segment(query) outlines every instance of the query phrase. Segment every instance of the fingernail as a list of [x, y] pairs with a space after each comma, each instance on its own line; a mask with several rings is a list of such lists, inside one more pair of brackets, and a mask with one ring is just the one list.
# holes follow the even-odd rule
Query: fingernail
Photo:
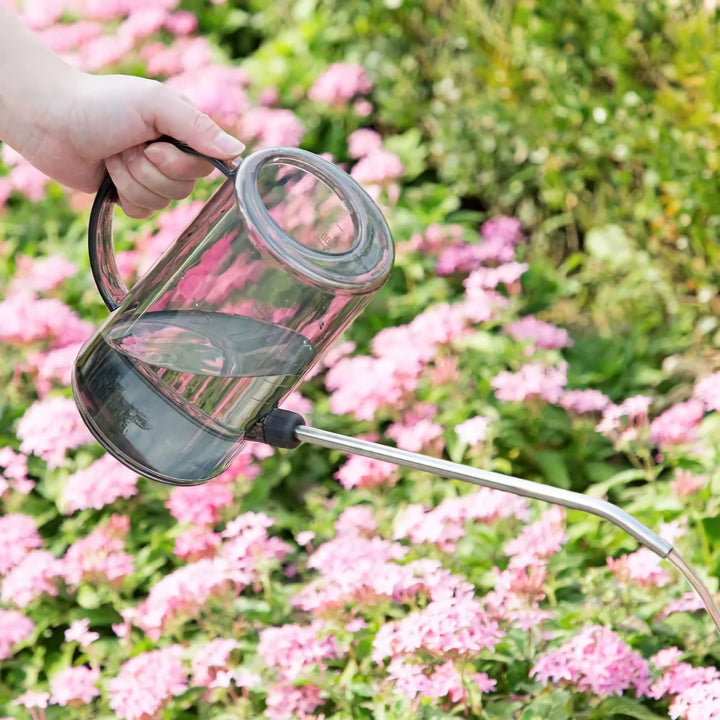
[[229, 158], [233, 158], [241, 154], [245, 149], [246, 145], [236, 138], [226, 133], [221, 131], [215, 137], [213, 141], [214, 144], [222, 154], [223, 157]]

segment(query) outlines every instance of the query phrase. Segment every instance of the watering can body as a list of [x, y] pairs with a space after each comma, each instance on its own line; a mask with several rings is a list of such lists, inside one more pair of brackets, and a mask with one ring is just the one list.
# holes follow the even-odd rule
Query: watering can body
[[214, 160], [228, 177], [178, 239], [128, 292], [124, 287], [116, 267], [112, 245], [112, 217], [116, 198], [109, 178], [96, 197], [88, 233], [93, 276], [111, 314], [80, 351], [73, 370], [73, 394], [81, 416], [98, 441], [120, 461], [151, 480], [186, 486], [201, 483], [221, 473], [241, 450], [249, 430], [299, 384], [301, 379], [388, 278], [394, 258], [391, 236], [379, 209], [364, 191], [340, 168], [314, 154], [294, 148], [271, 148], [252, 153], [233, 170]]

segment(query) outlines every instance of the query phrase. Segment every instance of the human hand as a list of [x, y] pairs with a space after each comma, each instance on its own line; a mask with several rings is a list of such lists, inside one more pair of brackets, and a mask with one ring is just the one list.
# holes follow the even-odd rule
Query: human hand
[[74, 72], [38, 121], [38, 131], [28, 136], [28, 147], [17, 149], [37, 168], [64, 185], [87, 192], [96, 191], [107, 169], [118, 191], [120, 205], [130, 217], [143, 218], [190, 193], [196, 179], [207, 174], [213, 169], [208, 162], [185, 153], [169, 143], [149, 143], [164, 134], [184, 142], [200, 153], [223, 159], [234, 159], [245, 149], [243, 143], [226, 133], [182, 95], [155, 81], [129, 76], [95, 76]]

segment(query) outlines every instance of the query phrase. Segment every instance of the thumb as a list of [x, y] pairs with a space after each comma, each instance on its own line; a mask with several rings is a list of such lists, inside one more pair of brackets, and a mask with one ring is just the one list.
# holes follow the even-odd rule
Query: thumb
[[160, 91], [153, 94], [143, 112], [146, 122], [162, 135], [167, 135], [188, 145], [198, 152], [214, 157], [226, 159], [235, 158], [245, 150], [245, 144], [236, 138], [222, 130], [209, 116], [203, 113], [186, 97], [165, 86], [161, 86]]

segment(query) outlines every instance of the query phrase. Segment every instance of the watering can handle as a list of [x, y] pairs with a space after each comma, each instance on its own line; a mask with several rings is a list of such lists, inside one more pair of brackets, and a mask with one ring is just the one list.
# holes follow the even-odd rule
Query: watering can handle
[[[88, 232], [88, 247], [92, 274], [101, 297], [110, 310], [115, 310], [120, 304], [128, 293], [118, 271], [113, 248], [112, 222], [114, 209], [118, 201], [117, 190], [110, 176], [106, 175], [97, 192], [90, 214]], [[153, 142], [168, 142], [187, 153], [206, 160], [216, 167], [227, 177], [232, 177], [235, 171], [223, 161], [197, 152], [188, 145], [167, 136], [162, 136]]]

